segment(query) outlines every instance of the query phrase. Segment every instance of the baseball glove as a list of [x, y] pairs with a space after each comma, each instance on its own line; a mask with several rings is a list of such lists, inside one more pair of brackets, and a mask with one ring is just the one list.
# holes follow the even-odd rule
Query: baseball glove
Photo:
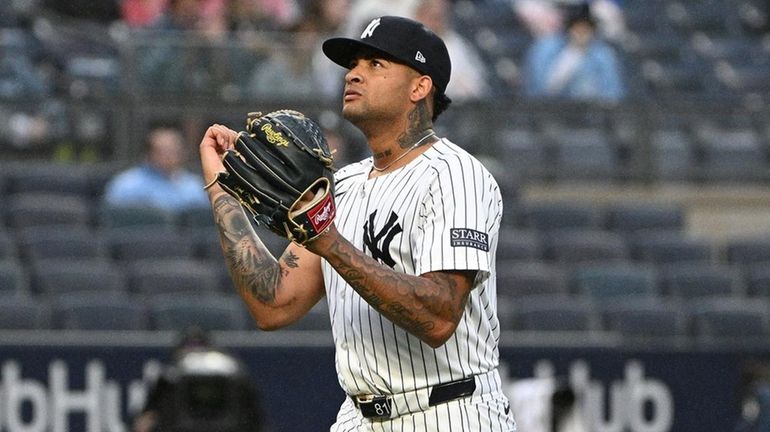
[[333, 199], [334, 183], [332, 168], [333, 158], [325, 138], [318, 125], [300, 112], [289, 110], [280, 110], [267, 114], [249, 113], [246, 130], [239, 133], [234, 150], [228, 150], [222, 158], [226, 171], [218, 175], [217, 181], [225, 191], [234, 197], [251, 213], [258, 224], [263, 224], [279, 235], [300, 244], [313, 240], [325, 231], [332, 223], [337, 210]]

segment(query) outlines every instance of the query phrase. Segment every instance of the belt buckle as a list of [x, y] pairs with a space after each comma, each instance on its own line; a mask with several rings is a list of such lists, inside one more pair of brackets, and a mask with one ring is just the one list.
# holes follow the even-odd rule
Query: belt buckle
[[391, 416], [391, 399], [389, 396], [381, 395], [365, 395], [361, 396], [355, 396], [356, 404], [364, 417], [379, 420], [389, 419]]

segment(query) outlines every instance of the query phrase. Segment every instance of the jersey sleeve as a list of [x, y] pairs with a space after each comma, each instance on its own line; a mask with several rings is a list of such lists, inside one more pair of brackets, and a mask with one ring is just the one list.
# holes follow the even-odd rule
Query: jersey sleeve
[[491, 174], [475, 159], [462, 159], [458, 157], [456, 160], [443, 160], [434, 164], [429, 186], [423, 198], [420, 214], [420, 228], [413, 239], [416, 259], [415, 268], [417, 274], [443, 270], [478, 270], [483, 272], [482, 277], [487, 276], [493, 267], [502, 212], [502, 200], [498, 186]]

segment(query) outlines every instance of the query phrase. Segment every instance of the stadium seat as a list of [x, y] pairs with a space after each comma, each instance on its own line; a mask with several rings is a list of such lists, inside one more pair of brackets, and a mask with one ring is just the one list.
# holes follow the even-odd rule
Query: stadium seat
[[764, 342], [770, 334], [770, 318], [768, 314], [768, 305], [766, 301], [758, 299], [728, 298], [719, 297], [695, 302], [689, 306], [695, 336], [697, 340], [717, 342], [721, 345], [729, 343], [741, 344], [751, 341]]
[[745, 294], [745, 287], [740, 273], [736, 268], [726, 265], [706, 263], [683, 263], [668, 267], [661, 271], [661, 283], [664, 293], [668, 296], [685, 300], [703, 297], [720, 297], [741, 296]]
[[91, 222], [91, 206], [88, 200], [77, 196], [62, 196], [53, 194], [31, 193], [11, 195], [7, 201], [6, 216], [8, 225], [16, 229], [32, 226], [53, 225], [70, 225], [89, 226]]
[[630, 255], [625, 238], [619, 234], [597, 229], [576, 229], [574, 230], [553, 230], [544, 235], [545, 250], [544, 254], [546, 258], [565, 264], [575, 264], [597, 262], [624, 261], [628, 259]]
[[594, 305], [585, 299], [563, 296], [543, 295], [541, 296], [531, 296], [519, 298], [514, 304], [514, 329], [528, 331], [592, 331], [601, 329], [598, 313]]
[[164, 293], [208, 293], [212, 294], [221, 291], [218, 276], [218, 266], [214, 263], [188, 258], [153, 258], [137, 260], [132, 263], [126, 268], [129, 290], [134, 293], [142, 295], [154, 295]]
[[613, 203], [606, 206], [603, 211], [604, 227], [611, 231], [628, 234], [643, 230], [661, 230], [674, 231], [684, 229], [685, 216], [682, 208], [676, 205], [657, 203]]
[[132, 227], [174, 227], [176, 222], [173, 214], [165, 210], [154, 207], [138, 205], [131, 205], [117, 206], [106, 204], [101, 204], [98, 210], [98, 223], [101, 228], [106, 229], [112, 229]]
[[744, 271], [747, 290], [747, 295], [770, 299], [770, 262], [764, 262], [760, 263], [755, 263], [747, 267]]
[[9, 170], [7, 190], [7, 194], [17, 194], [38, 193], [62, 196], [75, 196], [87, 200], [92, 200], [88, 169], [80, 165], [46, 162], [32, 164], [24, 164]]
[[182, 234], [189, 237], [193, 244], [193, 257], [204, 260], [223, 260], [223, 255], [219, 239], [219, 235], [216, 229], [213, 226], [206, 228], [186, 229], [182, 231]]
[[0, 294], [0, 330], [40, 330], [50, 328], [52, 323], [51, 318], [51, 310], [47, 303], [39, 299], [25, 295], [12, 295]]
[[182, 229], [203, 229], [215, 227], [212, 209], [195, 207], [183, 210], [177, 215], [176, 222]]
[[505, 228], [500, 231], [499, 236], [497, 254], [498, 259], [503, 260], [518, 260], [529, 261], [542, 259], [543, 255], [541, 241], [539, 233], [534, 230], [528, 229], [521, 229]]
[[514, 171], [523, 178], [540, 178], [543, 174], [547, 166], [547, 160], [546, 147], [541, 136], [537, 132], [527, 128], [522, 128], [512, 129], [508, 128], [499, 132], [497, 136], [496, 148], [499, 150], [499, 154], [503, 159], [506, 168]]
[[98, 258], [52, 258], [35, 260], [32, 269], [32, 288], [34, 293], [46, 295], [57, 295], [70, 292], [88, 292], [98, 295], [112, 293], [127, 292], [128, 287], [126, 278], [119, 266], [109, 260]]
[[33, 262], [40, 259], [63, 258], [79, 259], [84, 258], [108, 258], [107, 250], [100, 235], [90, 227], [76, 226], [42, 226], [38, 227], [29, 227], [19, 230], [17, 235], [20, 250], [24, 259]]
[[723, 247], [724, 253], [724, 257], [729, 264], [733, 264], [745, 266], [755, 263], [766, 262], [770, 262], [770, 237], [764, 236], [758, 236], [750, 238], [739, 238], [726, 240]]
[[102, 330], [106, 331], [123, 330], [140, 331], [149, 329], [148, 312], [144, 305], [128, 296], [118, 293], [95, 295], [91, 292], [85, 293], [65, 293], [52, 300], [53, 310], [56, 328], [71, 330]]
[[698, 138], [700, 149], [703, 155], [702, 167], [703, 171], [703, 177], [708, 180], [746, 180], [764, 178], [766, 173], [765, 158], [765, 151], [760, 138], [754, 130], [749, 128], [739, 129], [726, 129], [702, 127], [698, 129]]
[[101, 230], [111, 258], [121, 263], [128, 264], [136, 260], [148, 258], [191, 258], [195, 252], [193, 239], [177, 231], [172, 227], [156, 226], [140, 227], [136, 226]]
[[21, 295], [30, 294], [31, 291], [29, 273], [27, 269], [18, 261], [14, 260], [0, 260], [0, 292], [4, 295]]
[[664, 130], [656, 130], [652, 132], [649, 139], [651, 163], [654, 171], [653, 176], [657, 179], [670, 181], [675, 180], [688, 180], [693, 178], [696, 165], [695, 154], [692, 141], [687, 133], [681, 130], [669, 129]]
[[631, 236], [631, 254], [633, 259], [643, 262], [661, 266], [686, 262], [698, 262], [707, 263], [712, 261], [713, 257], [711, 241], [704, 238], [695, 238], [689, 237], [682, 231], [670, 231], [653, 230], [649, 231], [640, 231]]
[[525, 229], [535, 229], [539, 231], [546, 231], [558, 229], [581, 229], [594, 228], [598, 226], [598, 214], [595, 208], [584, 203], [556, 201], [528, 202], [522, 201], [513, 210], [516, 214], [516, 225]]
[[507, 297], [515, 300], [523, 296], [543, 294], [567, 294], [569, 290], [564, 269], [561, 265], [539, 261], [503, 260], [498, 260], [497, 267], [497, 291], [498, 297]]
[[668, 338], [684, 338], [688, 336], [689, 326], [688, 318], [685, 310], [678, 302], [664, 301], [660, 298], [649, 298], [604, 305], [601, 310], [605, 328], [610, 331], [615, 331], [621, 334], [625, 339], [636, 340], [642, 340]]
[[553, 165], [555, 179], [612, 179], [617, 173], [619, 161], [612, 144], [604, 131], [597, 128], [583, 128], [581, 129], [566, 129], [556, 132], [552, 139], [553, 152], [554, 156]]
[[12, 235], [7, 231], [0, 229], [0, 261], [5, 260], [12, 260], [17, 259], [19, 255], [17, 246], [16, 241]]
[[624, 303], [640, 299], [645, 300], [659, 296], [658, 275], [654, 268], [647, 266], [628, 263], [613, 263], [608, 264], [590, 264], [576, 268], [570, 277], [576, 292], [590, 299], [598, 304], [605, 304]]
[[245, 306], [240, 298], [234, 295], [222, 295], [190, 294], [184, 295], [178, 293], [169, 295], [155, 295], [148, 302], [153, 328], [157, 330], [172, 330], [179, 331], [192, 327], [198, 327], [205, 331], [226, 330], [248, 330], [253, 328]]

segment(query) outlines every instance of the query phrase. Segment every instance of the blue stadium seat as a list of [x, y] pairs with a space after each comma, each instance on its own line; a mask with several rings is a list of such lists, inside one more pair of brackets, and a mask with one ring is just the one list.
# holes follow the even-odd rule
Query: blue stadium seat
[[8, 184], [7, 189], [7, 194], [20, 194], [35, 193], [65, 196], [75, 196], [88, 200], [92, 199], [88, 169], [83, 165], [66, 164], [51, 162], [32, 163], [17, 166], [9, 171], [7, 177]]
[[617, 175], [620, 163], [612, 142], [604, 131], [598, 128], [582, 128], [578, 129], [565, 129], [554, 132], [552, 138], [554, 175], [556, 179], [612, 179]]
[[221, 291], [218, 276], [218, 266], [211, 262], [188, 258], [154, 258], [136, 260], [126, 267], [126, 273], [130, 292], [146, 296], [164, 293], [206, 293], [213, 294]]
[[683, 229], [685, 220], [684, 209], [677, 205], [651, 202], [647, 203], [630, 203], [620, 202], [607, 205], [603, 210], [604, 224], [605, 228], [612, 231], [629, 234], [642, 230], [661, 230], [674, 231]]
[[91, 204], [87, 199], [77, 196], [63, 196], [45, 193], [24, 193], [11, 195], [7, 200], [6, 215], [7, 223], [13, 228], [18, 229], [31, 226], [56, 225], [69, 225], [88, 226], [92, 223]]
[[558, 295], [542, 295], [540, 296], [529, 296], [520, 298], [513, 303], [514, 311], [514, 321], [513, 328], [517, 330], [534, 331], [577, 331], [588, 332], [601, 329], [598, 311], [593, 303], [585, 299]]
[[73, 293], [61, 294], [52, 300], [52, 304], [56, 328], [69, 330], [140, 331], [149, 329], [148, 312], [143, 303], [136, 301], [123, 293], [102, 293], [96, 296], [93, 292], [81, 293]]
[[19, 229], [17, 234], [19, 246], [24, 259], [31, 262], [42, 259], [57, 258], [68, 258], [72, 259], [79, 258], [108, 258], [107, 249], [98, 232], [89, 227], [77, 226], [36, 226]]
[[522, 228], [543, 231], [562, 229], [586, 229], [598, 227], [599, 222], [597, 209], [585, 203], [558, 201], [521, 201], [511, 210], [516, 213], [516, 225]]
[[606, 330], [619, 332], [626, 339], [632, 340], [667, 339], [682, 339], [688, 337], [689, 327], [689, 320], [685, 309], [678, 302], [666, 301], [660, 298], [649, 298], [604, 305], [601, 310]]
[[98, 210], [98, 225], [104, 229], [113, 229], [135, 227], [174, 227], [176, 223], [174, 215], [168, 211], [155, 207], [140, 205], [131, 205], [115, 206], [106, 204], [102, 204]]
[[120, 267], [108, 259], [98, 258], [52, 258], [35, 260], [32, 269], [32, 288], [34, 293], [45, 295], [57, 295], [70, 292], [89, 292], [93, 295], [127, 292], [128, 287], [126, 278]]
[[689, 306], [695, 336], [698, 340], [706, 342], [716, 342], [722, 345], [731, 343], [736, 344], [742, 344], [753, 341], [764, 342], [770, 334], [770, 318], [767, 300], [754, 299], [717, 297], [694, 302]]
[[689, 135], [685, 131], [674, 129], [654, 130], [650, 136], [650, 155], [655, 178], [663, 180], [687, 180], [693, 178], [696, 165], [695, 153], [692, 141]]
[[625, 238], [620, 234], [597, 229], [567, 229], [563, 230], [553, 230], [544, 235], [545, 251], [545, 258], [564, 264], [574, 264], [598, 262], [626, 261], [630, 256], [629, 250]]
[[661, 272], [661, 285], [665, 294], [674, 298], [686, 300], [704, 297], [739, 297], [745, 295], [745, 288], [741, 274], [735, 267], [719, 264], [691, 262], [693, 263], [683, 263], [665, 268]]
[[530, 229], [519, 229], [505, 228], [500, 231], [499, 236], [497, 254], [498, 259], [503, 260], [518, 260], [529, 261], [542, 259], [543, 253], [542, 241], [538, 232]]
[[40, 299], [26, 295], [12, 295], [0, 294], [0, 330], [40, 330], [50, 328], [52, 324], [52, 312], [48, 303]]
[[571, 276], [571, 280], [576, 292], [600, 304], [624, 303], [640, 299], [644, 300], [657, 297], [660, 293], [658, 282], [658, 275], [655, 269], [649, 266], [625, 263], [596, 264], [581, 266], [575, 269]]
[[766, 236], [758, 236], [749, 238], [739, 238], [726, 240], [723, 246], [724, 256], [728, 264], [734, 264], [743, 266], [763, 262], [770, 262], [770, 237]]
[[192, 327], [198, 327], [205, 331], [226, 330], [249, 330], [254, 328], [250, 320], [245, 306], [240, 298], [235, 295], [210, 295], [198, 293], [184, 294], [170, 294], [153, 296], [148, 302], [153, 328], [159, 330], [172, 330], [179, 331]]
[[523, 296], [543, 294], [567, 294], [569, 290], [564, 269], [561, 265], [539, 261], [523, 261], [515, 260], [498, 260], [497, 267], [497, 291], [498, 297], [507, 297], [515, 300]]
[[670, 231], [653, 230], [649, 231], [639, 231], [630, 238], [632, 258], [639, 261], [657, 265], [676, 264], [686, 262], [698, 262], [707, 263], [712, 261], [714, 257], [711, 241], [704, 238], [692, 238], [682, 231]]
[[7, 231], [0, 229], [0, 261], [5, 260], [14, 260], [19, 258], [19, 254], [17, 246], [16, 239]]
[[136, 226], [102, 230], [102, 235], [106, 244], [111, 258], [126, 265], [136, 260], [148, 258], [191, 258], [195, 252], [193, 239], [181, 233], [173, 227], [167, 226], [149, 226], [145, 227]]
[[0, 260], [0, 292], [4, 295], [27, 295], [31, 293], [30, 278], [28, 270], [18, 260]]

